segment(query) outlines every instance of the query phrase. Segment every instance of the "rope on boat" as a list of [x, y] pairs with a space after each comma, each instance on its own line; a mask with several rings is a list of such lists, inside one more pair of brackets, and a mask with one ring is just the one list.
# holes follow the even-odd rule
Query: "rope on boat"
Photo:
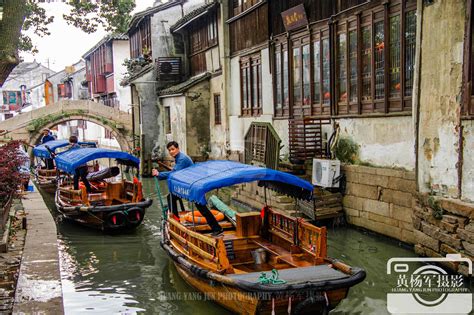
[[272, 269], [272, 273], [270, 277], [267, 277], [266, 273], [264, 272], [262, 272], [257, 282], [261, 284], [285, 284], [287, 281], [284, 280], [279, 278], [279, 274], [277, 270], [276, 269]]
[[106, 221], [102, 219], [93, 214], [93, 213], [89, 211], [85, 212], [97, 219], [101, 221], [101, 223], [103, 223]]
[[159, 182], [157, 177], [155, 175], [154, 179], [155, 183], [155, 189], [160, 202], [160, 204], [162, 211], [162, 218], [163, 220], [167, 220], [167, 218], [168, 206], [164, 204], [160, 186], [159, 187]]

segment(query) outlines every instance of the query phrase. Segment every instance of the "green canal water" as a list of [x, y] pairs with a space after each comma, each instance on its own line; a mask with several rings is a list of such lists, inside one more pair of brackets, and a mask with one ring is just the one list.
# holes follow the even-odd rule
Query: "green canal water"
[[[85, 228], [57, 217], [64, 304], [66, 314], [191, 314], [195, 315], [230, 314], [227, 310], [209, 301], [205, 301], [202, 295], [193, 294], [194, 290], [181, 279], [172, 263], [160, 246], [159, 241], [161, 236], [160, 225], [161, 211], [156, 197], [153, 205], [147, 212], [142, 226], [132, 233], [123, 235], [105, 235], [100, 232]], [[355, 229], [347, 227], [328, 227], [328, 256], [339, 259], [350, 265], [362, 267], [367, 271], [367, 277], [362, 283], [350, 289], [348, 297], [330, 314], [388, 314], [386, 307], [386, 295], [392, 287], [387, 278], [386, 263], [391, 257], [415, 257], [414, 253], [393, 241]], [[154, 181], [145, 178], [144, 183], [145, 194], [153, 196]], [[44, 195], [53, 214], [57, 215], [52, 197]]]

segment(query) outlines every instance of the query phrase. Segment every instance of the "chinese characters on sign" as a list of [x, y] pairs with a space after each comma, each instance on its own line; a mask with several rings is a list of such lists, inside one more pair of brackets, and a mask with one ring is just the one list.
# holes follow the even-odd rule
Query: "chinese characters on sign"
[[289, 31], [308, 24], [308, 22], [305, 11], [304, 6], [301, 4], [281, 13], [286, 31]]

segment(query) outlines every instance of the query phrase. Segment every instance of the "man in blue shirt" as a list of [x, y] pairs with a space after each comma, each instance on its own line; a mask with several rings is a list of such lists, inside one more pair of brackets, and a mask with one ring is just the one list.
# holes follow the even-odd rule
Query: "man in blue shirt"
[[[179, 146], [176, 141], [171, 141], [166, 146], [170, 155], [175, 159], [175, 165], [171, 171], [165, 172], [160, 172], [156, 169], [152, 169], [152, 175], [157, 176], [159, 180], [167, 179], [172, 172], [184, 169], [194, 164], [189, 156], [184, 153], [180, 152]], [[206, 206], [196, 204], [196, 207], [199, 211], [206, 219], [207, 222], [212, 229], [212, 235], [215, 236], [222, 234], [223, 230], [213, 215]], [[179, 199], [182, 211], [184, 211], [184, 207], [180, 198], [170, 193], [167, 198], [172, 211], [175, 216], [179, 218], [179, 215], [177, 209], [177, 202]]]
[[[55, 139], [52, 135], [49, 129], [46, 128], [42, 130], [43, 136], [41, 139], [41, 144], [47, 143], [47, 142], [55, 140]], [[47, 158], [44, 159], [44, 160], [46, 168], [49, 169], [54, 169], [53, 159]]]
[[51, 133], [49, 129], [46, 128], [42, 130], [43, 136], [41, 139], [41, 144], [43, 144], [50, 141], [55, 140], [55, 139]]

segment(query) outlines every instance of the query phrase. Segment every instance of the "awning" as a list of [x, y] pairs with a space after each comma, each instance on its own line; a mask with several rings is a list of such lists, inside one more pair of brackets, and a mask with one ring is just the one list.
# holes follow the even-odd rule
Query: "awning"
[[169, 191], [175, 195], [190, 201], [205, 205], [206, 201], [205, 194], [210, 191], [220, 188], [248, 182], [258, 181], [260, 186], [264, 186], [292, 197], [309, 200], [312, 198], [313, 188], [312, 184], [294, 175], [270, 169], [240, 163], [231, 161], [206, 161], [208, 162], [198, 163], [185, 169], [171, 173], [168, 179], [168, 183]]

